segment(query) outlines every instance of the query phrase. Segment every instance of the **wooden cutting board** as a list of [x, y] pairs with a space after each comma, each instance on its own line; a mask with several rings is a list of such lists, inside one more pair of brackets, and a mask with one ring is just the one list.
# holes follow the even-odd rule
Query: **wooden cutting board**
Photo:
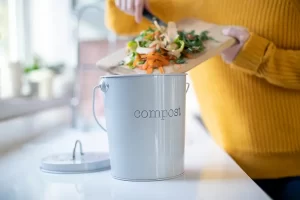
[[[198, 34], [203, 31], [209, 31], [208, 35], [217, 41], [212, 40], [206, 41], [204, 44], [207, 49], [203, 52], [194, 56], [194, 58], [185, 60], [188, 61], [184, 64], [174, 64], [169, 66], [165, 66], [164, 69], [165, 73], [183, 73], [187, 72], [202, 63], [209, 59], [218, 55], [224, 50], [232, 46], [238, 42], [234, 38], [223, 35], [221, 31], [226, 26], [221, 26], [214, 24], [209, 23], [196, 19], [186, 19], [176, 23], [178, 30], [190, 31], [195, 30]], [[127, 66], [117, 64], [126, 57], [126, 49], [125, 47], [112, 54], [98, 61], [96, 65], [100, 69], [112, 74], [120, 75], [131, 74], [146, 74], [146, 70], [141, 70], [137, 68], [132, 70]], [[159, 70], [154, 70], [152, 74], [156, 74], [160, 73]]]

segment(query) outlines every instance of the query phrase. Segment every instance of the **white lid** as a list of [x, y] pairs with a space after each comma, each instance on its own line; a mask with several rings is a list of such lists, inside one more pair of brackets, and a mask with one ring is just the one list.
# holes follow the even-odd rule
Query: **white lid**
[[[75, 146], [73, 150], [73, 153], [65, 153], [57, 154], [46, 157], [42, 159], [40, 167], [43, 172], [52, 173], [64, 174], [67, 173], [67, 174], [72, 173], [84, 173], [100, 171], [105, 170], [110, 168], [110, 162], [108, 153], [92, 152], [87, 152], [83, 153], [82, 148], [80, 141], [76, 141]], [[77, 143], [79, 143], [80, 145], [80, 155], [76, 156], [75, 152]]]

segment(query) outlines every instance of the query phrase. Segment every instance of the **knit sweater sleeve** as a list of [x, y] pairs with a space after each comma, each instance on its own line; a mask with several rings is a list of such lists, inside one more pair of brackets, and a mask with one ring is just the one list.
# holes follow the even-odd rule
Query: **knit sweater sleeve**
[[138, 24], [135, 21], [134, 17], [127, 14], [117, 8], [114, 0], [106, 0], [105, 3], [106, 3], [105, 10], [105, 24], [108, 29], [113, 32], [119, 35], [126, 36], [133, 36], [148, 28], [150, 24], [147, 20], [143, 19], [142, 23]]
[[255, 34], [251, 33], [250, 37], [237, 56], [233, 62], [233, 67], [265, 79], [272, 84], [282, 87], [291, 89], [295, 89], [300, 90], [300, 50], [294, 50], [282, 49], [278, 48], [271, 42], [266, 39]]

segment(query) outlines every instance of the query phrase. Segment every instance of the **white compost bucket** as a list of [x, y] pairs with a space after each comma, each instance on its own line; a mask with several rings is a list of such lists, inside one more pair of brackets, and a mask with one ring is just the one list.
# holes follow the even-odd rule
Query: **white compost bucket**
[[184, 173], [185, 116], [185, 109], [186, 95], [189, 85], [186, 81], [186, 74], [169, 74], [167, 75], [137, 75], [115, 76], [106, 76], [102, 77], [99, 85], [94, 88], [93, 105], [93, 111], [95, 119], [101, 128], [106, 131], [106, 129], [98, 122], [95, 112], [95, 94], [97, 89], [100, 88], [104, 94], [104, 106], [109, 145], [111, 169], [112, 176], [117, 179], [133, 181], [147, 181], [168, 179], [176, 177]]

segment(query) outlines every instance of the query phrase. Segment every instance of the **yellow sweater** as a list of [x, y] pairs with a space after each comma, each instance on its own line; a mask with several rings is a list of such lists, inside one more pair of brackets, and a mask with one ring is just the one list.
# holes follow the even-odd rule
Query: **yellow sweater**
[[[248, 174], [251, 178], [273, 178], [300, 175], [300, 0], [150, 0], [150, 7], [153, 13], [165, 21], [176, 21], [186, 17], [196, 17], [205, 21], [225, 25], [238, 25], [247, 27], [252, 35], [233, 63], [229, 66], [223, 62], [220, 57], [213, 58], [197, 67], [190, 73], [205, 123], [216, 142], [223, 147]], [[149, 23], [145, 20], [139, 26], [135, 23], [133, 17], [124, 14], [115, 7], [113, 0], [107, 0], [106, 24], [108, 28], [121, 35], [133, 35], [148, 27]]]

